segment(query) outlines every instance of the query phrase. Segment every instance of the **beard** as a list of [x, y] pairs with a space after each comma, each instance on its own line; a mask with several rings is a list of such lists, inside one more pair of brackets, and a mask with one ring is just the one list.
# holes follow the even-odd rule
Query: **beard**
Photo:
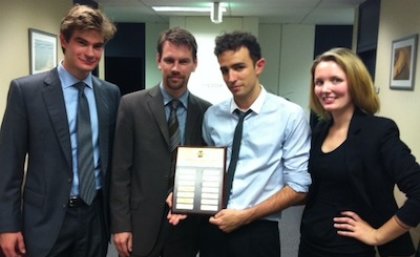
[[172, 76], [168, 76], [166, 80], [166, 86], [171, 89], [173, 90], [177, 90], [180, 89], [184, 87], [186, 87], [187, 82], [187, 78], [183, 76], [179, 75], [170, 75]]

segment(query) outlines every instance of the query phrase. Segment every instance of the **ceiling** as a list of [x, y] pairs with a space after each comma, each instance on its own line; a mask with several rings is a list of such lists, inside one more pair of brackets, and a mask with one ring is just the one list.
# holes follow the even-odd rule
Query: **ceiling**
[[[220, 0], [226, 7], [227, 11], [223, 15], [223, 17], [258, 17], [261, 23], [306, 24], [317, 24], [321, 25], [338, 24], [353, 24], [355, 8], [366, 0]], [[169, 22], [169, 17], [174, 16], [210, 16], [210, 13], [204, 14], [178, 13], [158, 13], [153, 10], [151, 6], [170, 6], [193, 7], [201, 7], [210, 6], [214, 0], [202, 1], [204, 0], [96, 0], [110, 18], [116, 22]]]

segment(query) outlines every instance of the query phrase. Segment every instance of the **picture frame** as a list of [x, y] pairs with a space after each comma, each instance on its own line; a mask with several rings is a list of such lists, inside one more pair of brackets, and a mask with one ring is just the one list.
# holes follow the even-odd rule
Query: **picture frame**
[[37, 29], [29, 28], [28, 32], [29, 34], [29, 42], [30, 64], [30, 74], [34, 74], [42, 72], [49, 70], [53, 68], [57, 65], [57, 36], [54, 34], [45, 32]]
[[410, 36], [399, 39], [392, 42], [391, 62], [390, 87], [391, 89], [400, 90], [414, 90], [414, 84], [416, 68], [417, 47], [418, 43], [418, 33]]

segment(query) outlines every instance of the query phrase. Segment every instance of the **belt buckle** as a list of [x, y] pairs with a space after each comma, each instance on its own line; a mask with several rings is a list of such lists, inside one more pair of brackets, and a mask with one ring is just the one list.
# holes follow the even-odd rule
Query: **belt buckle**
[[73, 197], [69, 199], [68, 203], [68, 207], [71, 208], [76, 208], [81, 206], [83, 202], [79, 197]]

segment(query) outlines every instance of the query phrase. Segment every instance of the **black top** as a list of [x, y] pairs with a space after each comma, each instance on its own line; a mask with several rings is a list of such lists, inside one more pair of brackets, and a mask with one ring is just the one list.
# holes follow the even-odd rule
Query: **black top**
[[[367, 114], [357, 108], [352, 118], [345, 144], [340, 151], [343, 156], [340, 170], [346, 175], [346, 182], [351, 193], [360, 211], [359, 215], [374, 228], [379, 228], [395, 215], [403, 222], [412, 227], [416, 227], [420, 222], [420, 167], [407, 145], [400, 140], [398, 127], [392, 120]], [[306, 205], [310, 212], [314, 205], [318, 205], [318, 190], [325, 190], [318, 184], [322, 182], [318, 176], [320, 171], [314, 163], [319, 161], [320, 149], [333, 122], [331, 119], [319, 122], [312, 132], [311, 149], [311, 157], [308, 163], [308, 169], [312, 176], [312, 182], [307, 195]], [[414, 244], [408, 232], [395, 239], [383, 245], [376, 247], [381, 257], [396, 256], [410, 256], [414, 254]], [[395, 198], [394, 192], [395, 184], [407, 196], [407, 200], [399, 207]], [[308, 215], [304, 213], [305, 219]]]
[[[334, 226], [333, 218], [339, 216], [341, 211], [350, 210], [362, 215], [362, 211], [365, 207], [359, 207], [363, 203], [357, 196], [349, 183], [349, 176], [346, 170], [343, 166], [345, 162], [345, 152], [349, 145], [345, 142], [334, 150], [328, 153], [323, 153], [320, 147], [312, 150], [312, 167], [311, 174], [312, 178], [318, 182], [317, 194], [314, 201], [305, 209], [302, 219], [301, 230], [302, 239], [301, 247], [304, 248], [301, 252], [306, 252], [311, 253], [311, 256], [374, 256], [374, 249], [355, 239], [338, 235], [337, 230]], [[301, 256], [308, 256], [301, 253]]]

